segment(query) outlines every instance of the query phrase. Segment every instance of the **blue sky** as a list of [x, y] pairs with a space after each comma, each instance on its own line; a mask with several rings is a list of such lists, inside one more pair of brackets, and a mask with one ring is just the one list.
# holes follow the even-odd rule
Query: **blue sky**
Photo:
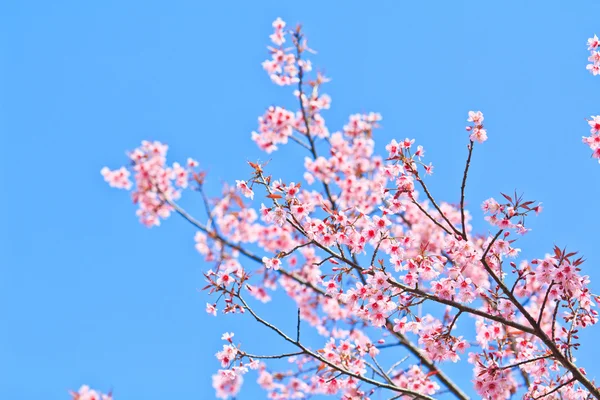
[[[478, 230], [486, 231], [478, 207], [482, 199], [516, 189], [545, 204], [545, 212], [530, 221], [534, 231], [522, 241], [525, 257], [541, 257], [555, 244], [582, 251], [595, 293], [600, 292], [597, 200], [600, 193], [600, 168], [580, 140], [589, 131], [584, 118], [600, 113], [599, 80], [586, 73], [586, 39], [599, 31], [597, 2], [489, 2], [341, 2], [65, 1], [19, 1], [0, 4], [0, 208], [3, 212], [0, 233], [0, 399], [66, 399], [68, 389], [87, 383], [102, 389], [114, 388], [116, 399], [214, 398], [209, 377], [218, 367], [213, 355], [221, 346], [220, 334], [235, 329], [239, 338], [260, 353], [280, 349], [264, 331], [234, 318], [212, 318], [205, 313], [202, 271], [208, 268], [193, 248], [193, 229], [174, 217], [157, 230], [139, 226], [127, 194], [107, 188], [98, 172], [102, 166], [119, 167], [125, 160], [124, 152], [137, 146], [142, 139], [154, 139], [169, 143], [171, 162], [193, 156], [210, 172], [209, 188], [216, 195], [221, 182], [247, 177], [246, 160], [266, 159], [249, 140], [258, 118], [270, 104], [291, 104], [290, 90], [272, 86], [259, 64], [265, 59], [271, 20], [280, 16], [290, 23], [303, 22], [311, 46], [320, 52], [312, 61], [334, 79], [325, 90], [333, 97], [332, 109], [324, 114], [331, 131], [339, 130], [350, 113], [380, 111], [385, 120], [376, 136], [379, 151], [393, 138], [415, 137], [436, 167], [430, 184], [438, 198], [456, 202], [466, 149], [465, 121], [468, 109], [481, 109], [485, 115], [490, 141], [476, 149], [467, 193]], [[294, 178], [302, 168], [303, 150], [287, 148], [269, 164], [284, 178]], [[600, 377], [599, 351], [590, 332], [582, 335], [585, 349], [578, 361], [593, 376]], [[291, 329], [283, 303], [264, 311], [268, 317]], [[264, 398], [251, 377], [239, 400]], [[450, 369], [450, 375], [466, 383], [472, 374]], [[184, 203], [194, 213], [201, 209], [193, 196]]]

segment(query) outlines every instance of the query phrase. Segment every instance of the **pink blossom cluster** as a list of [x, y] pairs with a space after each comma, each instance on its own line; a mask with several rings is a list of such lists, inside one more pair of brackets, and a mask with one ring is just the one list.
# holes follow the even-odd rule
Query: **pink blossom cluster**
[[[149, 227], [160, 225], [160, 220], [168, 217], [173, 210], [166, 200], [176, 200], [180, 198], [180, 189], [185, 189], [188, 185], [189, 178], [194, 168], [198, 165], [196, 161], [189, 159], [185, 167], [176, 162], [170, 167], [166, 165], [166, 158], [168, 146], [156, 141], [155, 142], [143, 141], [140, 147], [129, 153], [129, 157], [131, 164], [128, 168], [134, 172], [135, 188], [132, 194], [134, 203], [138, 204], [137, 214], [141, 223]], [[109, 186], [129, 190], [133, 183], [129, 180], [130, 172], [125, 166], [113, 171], [105, 167], [100, 171]]]
[[357, 137], [363, 135], [371, 136], [373, 130], [379, 126], [378, 122], [382, 120], [381, 114], [372, 112], [367, 114], [355, 114], [350, 116], [348, 124], [344, 125], [343, 130], [345, 135], [352, 137]]
[[502, 194], [507, 201], [506, 203], [498, 203], [494, 198], [490, 198], [484, 201], [482, 205], [482, 210], [489, 215], [485, 217], [486, 221], [495, 226], [503, 230], [510, 229], [514, 229], [517, 233], [524, 234], [528, 232], [524, 224], [524, 217], [531, 212], [538, 214], [542, 211], [541, 203], [534, 206], [535, 201], [523, 201], [516, 195], [512, 197], [508, 195]]
[[[279, 18], [273, 22], [274, 33], [270, 37], [272, 42], [276, 47], [269, 47], [271, 54], [271, 59], [263, 62], [263, 67], [270, 76], [273, 82], [279, 85], [284, 86], [290, 85], [298, 82], [299, 78], [300, 68], [307, 72], [311, 70], [311, 65], [310, 61], [306, 61], [298, 58], [295, 54], [290, 51], [295, 48], [284, 48], [283, 45], [286, 41], [286, 35], [291, 34], [294, 40], [299, 40], [298, 33], [291, 31], [285, 31], [286, 23]], [[305, 44], [298, 47], [301, 51], [308, 50]]]
[[[600, 116], [592, 116], [587, 120], [590, 127], [590, 136], [583, 136], [582, 141], [592, 149], [592, 157], [597, 159], [600, 164]], [[591, 62], [585, 67], [595, 76], [600, 74], [600, 41], [596, 35], [594, 37], [588, 39], [588, 49], [591, 53], [587, 60]]]
[[[243, 376], [251, 369], [256, 369], [260, 366], [257, 360], [252, 360], [245, 364], [240, 361], [244, 358], [244, 354], [237, 347], [233, 345], [233, 341], [234, 333], [224, 333], [221, 338], [229, 343], [223, 345], [223, 349], [215, 354], [216, 358], [221, 364], [222, 369], [212, 376], [212, 384], [215, 389], [217, 398], [222, 399], [227, 399], [236, 395], [239, 391], [243, 383]], [[236, 363], [237, 359], [241, 362]]]
[[[572, 258], [576, 253], [564, 254], [558, 249], [555, 249], [555, 256], [547, 255], [545, 259], [534, 260], [530, 263], [537, 266], [532, 276], [546, 288], [548, 301], [557, 302], [564, 301], [568, 311], [563, 314], [566, 323], [571, 323], [574, 328], [587, 326], [596, 324], [598, 321], [598, 313], [594, 308], [596, 299], [590, 292], [588, 287], [589, 281], [589, 277], [580, 275], [581, 268], [579, 266], [584, 261], [580, 258], [576, 260]], [[566, 327], [561, 329], [565, 331]]]
[[374, 209], [380, 203], [377, 192], [382, 190], [386, 180], [381, 170], [384, 161], [378, 156], [374, 156], [374, 140], [365, 133], [355, 136], [348, 136], [344, 133], [337, 132], [332, 134], [329, 140], [331, 147], [329, 157], [319, 156], [315, 158], [305, 157], [304, 162], [305, 170], [304, 178], [310, 185], [317, 181], [334, 185], [340, 189], [340, 195], [333, 199], [340, 204], [340, 209], [351, 207], [356, 207], [367, 213]]
[[479, 111], [469, 111], [468, 116], [469, 114], [468, 122], [472, 122], [473, 126], [467, 126], [466, 130], [472, 133], [470, 135], [470, 140], [474, 142], [482, 143], [487, 140], [487, 133], [486, 129], [484, 129], [483, 125], [484, 115]]
[[593, 37], [588, 39], [587, 44], [591, 55], [587, 59], [591, 62], [585, 68], [591, 72], [595, 76], [600, 74], [600, 53], [599, 51], [600, 41], [596, 35]]
[[408, 389], [420, 393], [428, 395], [434, 395], [439, 392], [440, 388], [439, 384], [432, 380], [430, 376], [426, 373], [417, 365], [413, 365], [404, 371], [398, 372], [396, 378], [395, 376], [394, 381], [399, 387]]
[[[441, 202], [434, 197], [428, 181], [434, 166], [424, 163], [425, 149], [410, 138], [388, 142], [385, 156], [376, 155], [375, 140], [381, 114], [353, 114], [340, 131], [330, 131], [320, 111], [330, 108], [331, 98], [319, 92], [326, 78], [311, 73], [312, 65], [301, 57], [308, 50], [301, 28], [286, 32], [285, 22], [278, 18], [273, 24], [271, 57], [262, 64], [277, 85], [298, 84], [293, 94], [298, 110], [271, 106], [259, 120], [259, 128], [251, 138], [265, 152], [274, 154], [280, 144], [295, 143], [307, 154], [303, 161], [303, 182], [283, 180], [270, 176], [266, 165], [250, 162], [250, 176], [237, 181], [212, 200], [202, 190], [203, 175], [195, 171], [196, 162], [167, 167], [165, 144], [145, 142], [130, 155], [131, 167], [101, 171], [110, 186], [133, 190], [141, 222], [150, 227], [175, 210], [197, 230], [194, 239], [196, 249], [213, 267], [204, 274], [208, 293], [214, 296], [206, 305], [208, 315], [235, 314], [236, 318], [251, 317], [295, 350], [291, 353], [254, 356], [233, 343], [233, 334], [224, 334], [225, 346], [215, 354], [220, 366], [212, 381], [218, 399], [235, 398], [251, 370], [256, 371], [258, 383], [272, 399], [289, 399], [323, 395], [349, 400], [376, 398], [433, 398], [448, 390], [461, 400], [467, 398], [443, 371], [459, 364], [469, 348], [468, 361], [473, 367], [473, 389], [485, 399], [508, 399], [521, 389], [526, 399], [557, 393], [564, 398], [579, 399], [597, 390], [572, 356], [579, 346], [579, 331], [597, 323], [596, 298], [589, 290], [589, 278], [580, 271], [583, 259], [556, 247], [553, 254], [533, 261], [517, 260], [521, 251], [513, 234], [529, 232], [525, 217], [541, 212], [541, 203], [524, 200], [522, 196], [502, 194], [502, 202], [489, 197], [481, 206], [494, 231], [483, 235], [472, 232], [471, 215], [463, 203], [473, 148], [488, 139], [481, 111], [468, 112], [469, 151], [458, 202]], [[283, 292], [293, 302], [297, 325], [293, 334], [264, 319], [259, 310], [272, 299], [273, 291]], [[175, 202], [189, 182], [196, 182], [206, 209], [205, 220], [196, 220]], [[406, 357], [389, 362], [395, 348], [407, 350]], [[305, 330], [315, 333], [309, 346], [303, 339]], [[589, 146], [597, 141], [599, 122]], [[128, 178], [133, 172], [135, 185]]]
[[258, 132], [252, 132], [252, 139], [256, 142], [260, 149], [269, 153], [278, 149], [277, 144], [286, 144], [290, 136], [292, 136], [294, 127], [298, 122], [295, 114], [280, 107], [269, 107], [264, 116], [259, 118], [259, 125]]
[[77, 392], [71, 392], [72, 400], [113, 400], [112, 394], [104, 394], [95, 390], [91, 389], [88, 385], [82, 385]]
[[513, 375], [510, 370], [500, 368], [496, 362], [492, 359], [483, 359], [474, 355], [470, 361], [476, 365], [474, 371], [476, 377], [474, 381], [475, 390], [485, 399], [509, 399], [516, 391], [517, 383]]
[[600, 164], [600, 116], [591, 116], [587, 123], [590, 125], [590, 136], [584, 136], [582, 139], [583, 143], [588, 145], [592, 151], [592, 157], [599, 160], [598, 161]]

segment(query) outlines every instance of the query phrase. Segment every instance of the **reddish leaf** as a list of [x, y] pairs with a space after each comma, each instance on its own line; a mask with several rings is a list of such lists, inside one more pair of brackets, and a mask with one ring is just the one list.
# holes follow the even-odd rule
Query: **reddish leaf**
[[512, 202], [512, 198], [509, 196], [503, 193], [500, 194], [510, 202]]

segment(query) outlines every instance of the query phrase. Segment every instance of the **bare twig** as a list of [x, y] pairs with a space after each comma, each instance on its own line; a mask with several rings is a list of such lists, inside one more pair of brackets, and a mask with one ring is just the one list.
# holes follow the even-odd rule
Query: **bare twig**
[[245, 352], [241, 353], [245, 356], [254, 359], [278, 359], [291, 357], [296, 356], [303, 355], [304, 353], [302, 350], [301, 352], [289, 353], [280, 354], [276, 355], [262, 355], [264, 356], [251, 354]]
[[468, 150], [469, 150], [464, 172], [463, 177], [461, 188], [461, 196], [460, 207], [461, 219], [462, 235], [465, 240], [467, 240], [466, 226], [465, 219], [465, 206], [464, 208], [465, 191], [467, 179], [468, 172], [470, 165], [471, 158], [474, 146], [474, 142], [471, 140], [468, 146]]
[[296, 341], [300, 342], [300, 331], [301, 317], [300, 308], [298, 308], [297, 313], [297, 334]]

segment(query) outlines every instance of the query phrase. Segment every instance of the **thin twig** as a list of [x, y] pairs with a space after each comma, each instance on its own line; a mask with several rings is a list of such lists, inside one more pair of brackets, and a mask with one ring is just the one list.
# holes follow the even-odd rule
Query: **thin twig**
[[[405, 336], [398, 332], [393, 332], [393, 324], [388, 318], [386, 321], [386, 328], [401, 341], [404, 346], [425, 365], [430, 371], [435, 372], [435, 376], [460, 400], [467, 400], [470, 398], [465, 394], [430, 360]], [[262, 264], [262, 258], [252, 253], [240, 246], [230, 241], [223, 237], [212, 232], [183, 209], [171, 200], [165, 199], [166, 202], [182, 217], [198, 229], [219, 241], [224, 245], [236, 250], [253, 261]], [[300, 278], [296, 275], [282, 268], [278, 272], [284, 275], [300, 284], [309, 288], [319, 295], [330, 297], [320, 288]], [[360, 266], [354, 264], [349, 260], [331, 252], [328, 258], [336, 258], [348, 264], [360, 269]], [[490, 319], [495, 317], [482, 312], [477, 315]], [[527, 331], [525, 327], [516, 326], [517, 329]], [[364, 279], [361, 273], [359, 276]], [[315, 243], [318, 247], [320, 243]], [[323, 249], [329, 250], [327, 247]]]
[[531, 400], [537, 400], [547, 396], [559, 390], [563, 387], [568, 385], [572, 383], [577, 379], [575, 378], [571, 378], [571, 379], [564, 383], [558, 386], [549, 392], [537, 397], [536, 397]]
[[300, 342], [300, 331], [301, 317], [300, 308], [298, 308], [297, 313], [297, 334], [296, 341]]
[[466, 228], [465, 217], [465, 206], [464, 208], [465, 191], [467, 179], [468, 172], [470, 165], [471, 158], [474, 146], [474, 142], [470, 141], [468, 148], [469, 150], [464, 172], [461, 188], [461, 196], [460, 207], [461, 217], [462, 235], [465, 240], [467, 240]]
[[543, 302], [541, 306], [537, 322], [538, 326], [539, 324], [540, 326], [543, 315], [544, 310], [550, 293], [551, 289], [555, 283], [554, 280], [552, 280], [545, 294]]
[[278, 328], [260, 317], [256, 313], [245, 301], [240, 295], [238, 298], [245, 308], [258, 322], [274, 331], [285, 340], [290, 343], [303, 350], [303, 353], [344, 374], [380, 388], [386, 389], [412, 396], [416, 398], [420, 398], [430, 400], [434, 400], [432, 397], [426, 396], [412, 390], [400, 388], [394, 385], [387, 383], [380, 382], [370, 378], [362, 376], [347, 370], [333, 363], [307, 348], [303, 344], [292, 339]]
[[302, 351], [300, 352], [291, 353], [287, 353], [276, 355], [265, 355], [263, 356], [255, 355], [243, 352], [243, 356], [245, 356], [254, 359], [278, 359], [291, 357], [296, 356], [302, 355], [305, 353]]
[[503, 231], [501, 229], [496, 235], [485, 251], [480, 261], [488, 273], [508, 298], [515, 306], [533, 328], [533, 334], [539, 338], [547, 347], [551, 351], [554, 358], [557, 361], [571, 373], [575, 379], [581, 383], [595, 398], [600, 399], [600, 391], [583, 373], [575, 364], [562, 353], [553, 341], [549, 338], [545, 332], [533, 317], [518, 300], [509, 289], [495, 273], [486, 260], [487, 255], [493, 244]]
[[552, 357], [552, 355], [543, 355], [545, 356], [540, 356], [535, 358], [522, 361], [509, 365], [501, 367], [500, 369], [504, 370], [505, 369], [509, 369], [533, 362], [545, 359]]

